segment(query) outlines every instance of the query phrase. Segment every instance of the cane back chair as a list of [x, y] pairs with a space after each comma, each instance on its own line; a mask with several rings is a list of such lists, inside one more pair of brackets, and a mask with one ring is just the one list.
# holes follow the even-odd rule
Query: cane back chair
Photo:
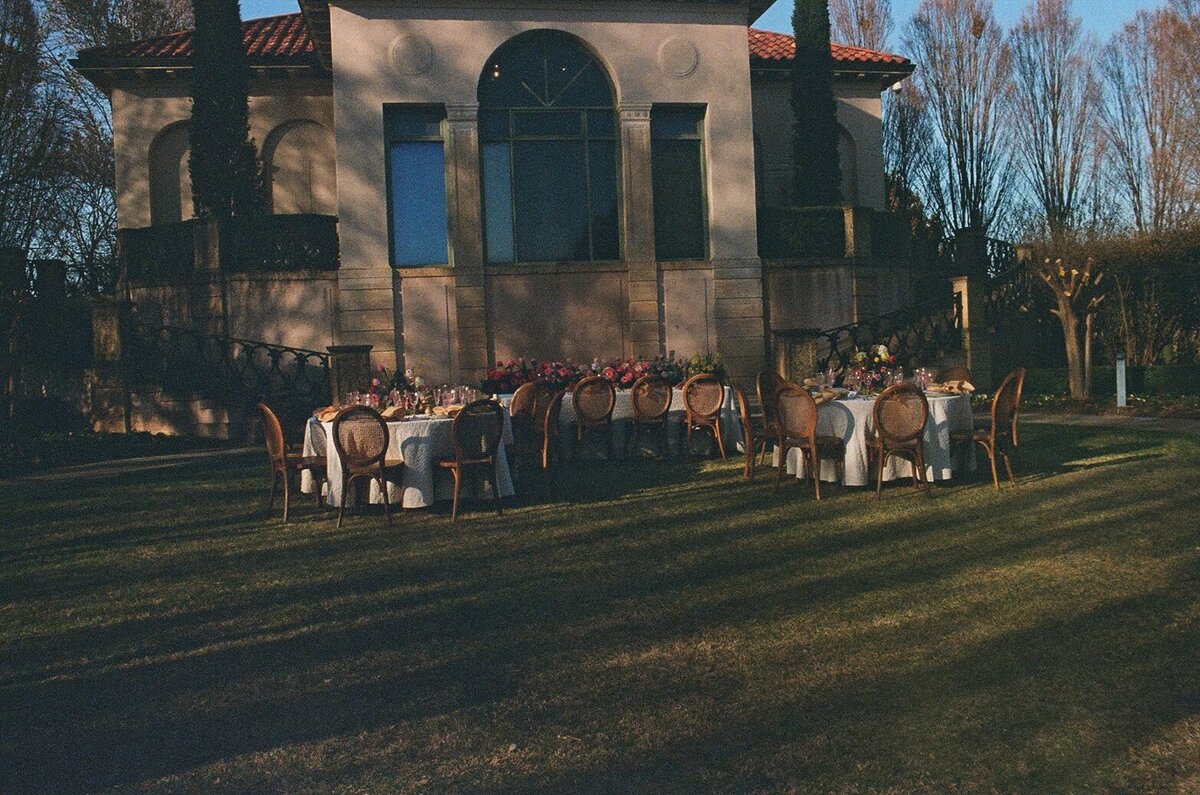
[[868, 454], [875, 467], [877, 500], [881, 498], [884, 467], [888, 458], [895, 457], [911, 460], [914, 487], [923, 487], [927, 497], [931, 495], [924, 459], [924, 431], [929, 417], [929, 407], [923, 391], [912, 383], [900, 383], [885, 390], [876, 398], [873, 410], [875, 434], [868, 442]]
[[1017, 417], [1020, 394], [1024, 373], [1024, 367], [1009, 373], [997, 389], [993, 399], [989, 419], [979, 423], [970, 431], [956, 431], [951, 433], [951, 444], [974, 443], [983, 447], [988, 455], [994, 487], [999, 491], [999, 482], [997, 468], [997, 456], [1002, 456], [1010, 482], [1016, 484], [1010, 459], [1015, 447]]
[[612, 417], [616, 400], [615, 386], [602, 376], [594, 375], [582, 379], [573, 387], [572, 400], [575, 416], [576, 440], [576, 457], [580, 454], [585, 433], [588, 429], [599, 428], [605, 435], [607, 453], [609, 458], [613, 458]]
[[342, 481], [337, 522], [337, 527], [341, 527], [348, 493], [357, 481], [378, 482], [382, 494], [387, 526], [391, 527], [391, 508], [387, 483], [399, 481], [403, 464], [402, 460], [390, 460], [386, 458], [389, 446], [389, 433], [386, 422], [378, 412], [368, 406], [350, 406], [343, 409], [334, 417], [332, 425], [332, 441], [340, 462]]
[[721, 419], [725, 394], [725, 387], [717, 377], [708, 373], [701, 373], [693, 376], [686, 381], [683, 387], [683, 396], [686, 412], [686, 452], [690, 455], [692, 434], [694, 430], [706, 428], [712, 432], [722, 459], [727, 458], [722, 438]]
[[257, 405], [262, 421], [265, 445], [271, 470], [271, 487], [267, 510], [268, 516], [272, 511], [278, 486], [282, 483], [283, 511], [283, 522], [288, 522], [292, 481], [294, 476], [306, 470], [312, 473], [317, 482], [316, 497], [318, 508], [322, 505], [322, 489], [326, 474], [326, 461], [324, 457], [315, 456], [307, 457], [297, 452], [289, 452], [281, 424], [273, 410], [261, 401]]
[[631, 389], [631, 401], [633, 412], [633, 427], [626, 453], [627, 456], [630, 450], [637, 450], [637, 444], [643, 429], [658, 429], [660, 456], [666, 457], [668, 450], [668, 417], [673, 397], [672, 387], [666, 378], [656, 375], [647, 375], [636, 381]]
[[468, 471], [481, 472], [480, 481], [490, 478], [493, 498], [499, 516], [503, 514], [497, 471], [498, 454], [504, 429], [504, 409], [492, 400], [478, 400], [466, 405], [453, 420], [452, 433], [454, 448], [454, 458], [439, 460], [437, 465], [450, 471], [454, 479], [452, 514], [452, 522], [457, 520], [463, 478]]
[[821, 436], [817, 434], [818, 407], [812, 395], [805, 388], [792, 384], [784, 384], [778, 388], [775, 396], [779, 462], [776, 474], [775, 491], [779, 488], [786, 470], [789, 451], [794, 448], [801, 450], [812, 480], [816, 500], [820, 501], [820, 460], [824, 458], [835, 461], [838, 483], [844, 479], [845, 446], [841, 438], [833, 436]]

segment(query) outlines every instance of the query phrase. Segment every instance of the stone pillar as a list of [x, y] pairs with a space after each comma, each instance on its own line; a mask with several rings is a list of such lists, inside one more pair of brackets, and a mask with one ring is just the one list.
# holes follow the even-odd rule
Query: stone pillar
[[491, 357], [487, 321], [487, 305], [483, 263], [483, 229], [477, 104], [447, 104], [447, 123], [449, 143], [448, 179], [447, 183], [451, 245], [451, 261], [454, 277], [459, 373], [452, 373], [452, 380], [472, 384], [482, 382]]
[[960, 228], [955, 232], [955, 271], [959, 274], [986, 278], [988, 269], [987, 246], [987, 238], [984, 230], [976, 227]]
[[334, 405], [338, 405], [347, 393], [364, 389], [370, 382], [372, 372], [370, 359], [371, 345], [335, 345], [328, 348], [330, 355], [330, 378], [331, 400]]
[[790, 329], [773, 332], [774, 342], [774, 366], [777, 373], [784, 378], [794, 383], [802, 383], [803, 379], [811, 376], [818, 371], [818, 337], [820, 332], [815, 329]]
[[872, 211], [868, 208], [849, 206], [845, 206], [844, 211], [845, 245], [845, 256], [862, 258], [872, 256]]
[[101, 297], [93, 300], [91, 306], [93, 353], [92, 366], [84, 372], [84, 409], [94, 431], [100, 433], [116, 433], [129, 432], [131, 419], [129, 397], [121, 370], [122, 344], [120, 329], [121, 319], [121, 304], [114, 299]]
[[[624, 257], [627, 267], [628, 289], [628, 330], [626, 355], [644, 357], [656, 356], [665, 353], [664, 347], [662, 307], [663, 303], [655, 252], [651, 164], [650, 103], [625, 103], [619, 109], [621, 147]], [[707, 311], [706, 307], [696, 307], [699, 312]]]
[[987, 278], [981, 275], [975, 276], [960, 275], [951, 278], [952, 291], [960, 296], [961, 303], [962, 325], [961, 329], [962, 343], [966, 366], [971, 370], [974, 386], [981, 391], [988, 392], [993, 387], [991, 345], [985, 322], [984, 298], [987, 287]]

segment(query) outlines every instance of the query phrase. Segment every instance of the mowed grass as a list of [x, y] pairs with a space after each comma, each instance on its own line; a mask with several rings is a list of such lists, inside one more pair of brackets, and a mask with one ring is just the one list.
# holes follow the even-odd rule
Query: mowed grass
[[100, 790], [163, 792], [699, 792], [1197, 792], [1200, 785], [1200, 445], [1194, 438], [1040, 425], [1024, 429], [1021, 486], [996, 494], [980, 474], [922, 498], [903, 485], [890, 486], [879, 504], [865, 490], [828, 491], [821, 505], [795, 481], [773, 495], [770, 476], [746, 484], [735, 462], [583, 463], [561, 477], [556, 497], [512, 506], [501, 519], [479, 507], [454, 528], [443, 511], [409, 513], [387, 531], [380, 516], [354, 517], [341, 529], [305, 501], [289, 526], [263, 517], [264, 465], [257, 455], [208, 460], [111, 477], [6, 484], [1, 499], [0, 791], [57, 793]]

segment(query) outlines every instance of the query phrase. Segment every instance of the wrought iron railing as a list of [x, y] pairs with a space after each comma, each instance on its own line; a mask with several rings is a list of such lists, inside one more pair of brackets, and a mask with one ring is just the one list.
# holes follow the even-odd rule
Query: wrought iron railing
[[1018, 270], [1018, 260], [1015, 245], [1006, 241], [990, 237], [986, 239], [985, 253], [987, 265], [987, 275], [992, 279], [1003, 279]]
[[130, 376], [136, 380], [149, 381], [169, 392], [183, 392], [221, 400], [227, 405], [262, 399], [281, 411], [305, 413], [330, 401], [330, 358], [328, 353], [218, 335], [208, 335], [191, 329], [171, 326], [154, 327], [131, 320], [126, 334], [123, 355]]
[[961, 294], [957, 293], [913, 307], [820, 332], [817, 339], [817, 358], [820, 369], [824, 370], [831, 366], [844, 368], [850, 366], [853, 353], [863, 351], [874, 345], [885, 344], [901, 366], [914, 367], [935, 364], [939, 359], [961, 347], [962, 313]]

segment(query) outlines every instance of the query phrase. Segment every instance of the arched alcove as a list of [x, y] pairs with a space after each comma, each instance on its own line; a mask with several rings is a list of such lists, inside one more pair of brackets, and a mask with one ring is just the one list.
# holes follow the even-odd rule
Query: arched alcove
[[268, 135], [264, 145], [264, 163], [269, 186], [273, 214], [312, 213], [330, 215], [336, 214], [336, 197], [333, 138], [330, 132], [318, 122], [307, 119], [294, 119], [278, 126]]
[[841, 174], [841, 192], [843, 204], [853, 206], [859, 204], [857, 145], [850, 133], [839, 124], [838, 129], [838, 144], [839, 162]]
[[167, 126], [156, 135], [149, 148], [149, 179], [151, 223], [156, 225], [177, 222], [194, 216], [191, 181], [188, 163], [190, 122], [182, 121]]

